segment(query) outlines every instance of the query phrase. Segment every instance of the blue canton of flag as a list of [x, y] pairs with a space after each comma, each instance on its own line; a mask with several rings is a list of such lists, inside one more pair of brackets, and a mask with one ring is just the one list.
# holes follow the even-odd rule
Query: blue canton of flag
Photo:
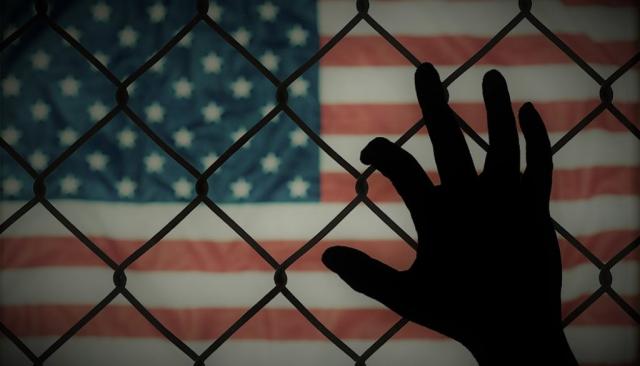
[[[200, 22], [163, 58], [129, 87], [129, 106], [159, 136], [200, 171], [204, 170], [234, 142], [275, 106], [275, 86], [204, 22]], [[49, 27], [37, 25], [2, 53], [2, 81], [1, 136], [28, 161], [36, 171], [41, 171], [76, 140], [115, 107], [115, 86]], [[172, 159], [123, 114], [119, 113], [114, 119], [83, 145], [46, 179], [48, 198], [143, 202], [186, 201], [195, 197], [195, 178]], [[320, 194], [319, 150], [285, 113], [281, 113], [232, 157], [209, 179], [210, 195], [218, 202], [317, 201]], [[156, 52], [196, 14], [195, 8], [177, 1], [166, 4], [153, 0], [123, 2], [117, 8], [127, 11], [114, 13], [108, 2], [54, 1], [49, 10], [51, 17], [122, 81]], [[208, 14], [280, 79], [284, 79], [317, 50], [319, 41], [314, 2], [307, 0], [288, 3], [286, 8], [256, 0], [210, 3]], [[318, 66], [306, 72], [288, 88], [290, 105], [314, 131], [319, 132]], [[2, 197], [6, 200], [24, 200], [32, 197], [32, 178], [3, 151], [2, 156]], [[7, 36], [34, 12], [29, 2], [11, 1], [2, 17], [3, 35]]]

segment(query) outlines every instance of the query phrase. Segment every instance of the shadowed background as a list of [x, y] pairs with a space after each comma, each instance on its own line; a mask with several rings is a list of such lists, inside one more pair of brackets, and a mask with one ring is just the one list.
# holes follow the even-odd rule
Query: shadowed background
[[[413, 87], [414, 60], [431, 61], [449, 85], [451, 106], [485, 141], [487, 134], [480, 86], [483, 73], [497, 67], [507, 79], [515, 108], [531, 100], [541, 112], [556, 148], [551, 214], [566, 231], [560, 238], [563, 264], [563, 314], [572, 321], [565, 332], [579, 361], [585, 365], [631, 365], [638, 361], [638, 249], [631, 251], [613, 266], [611, 287], [629, 306], [626, 311], [600, 288], [599, 268], [625, 248], [636, 248], [640, 231], [640, 146], [638, 126], [638, 10], [633, 1], [534, 1], [531, 12], [585, 63], [580, 66], [525, 18], [473, 64], [466, 63], [521, 11], [516, 1], [371, 1], [368, 15], [319, 60], [289, 77], [357, 15], [356, 1], [219, 1], [208, 4], [209, 23], [199, 21], [161, 58], [144, 70], [139, 68], [197, 14], [195, 2], [123, 1], [49, 1], [48, 16], [102, 65], [101, 71], [56, 31], [40, 20], [12, 40], [12, 35], [36, 13], [31, 3], [8, 0], [2, 3], [1, 105], [0, 204], [0, 320], [4, 337], [0, 339], [1, 363], [13, 366], [34, 363], [16, 346], [15, 335], [34, 356], [46, 355], [46, 364], [59, 365], [192, 365], [194, 356], [214, 349], [207, 363], [227, 365], [259, 364], [350, 365], [364, 352], [369, 365], [475, 365], [475, 361], [461, 344], [413, 324], [394, 328], [401, 319], [378, 303], [354, 292], [321, 264], [320, 255], [330, 245], [338, 243], [358, 248], [402, 270], [412, 263], [415, 234], [408, 212], [389, 183], [377, 172], [367, 178], [370, 204], [354, 202], [356, 177], [367, 168], [359, 161], [360, 150], [376, 135], [395, 140], [411, 130], [405, 145], [436, 183], [435, 165], [425, 127], [411, 129], [421, 119]], [[126, 290], [148, 310], [147, 318], [119, 293], [65, 343], [54, 343], [114, 289], [113, 268], [126, 261]], [[613, 105], [598, 85], [630, 61], [637, 63], [612, 83]], [[286, 263], [288, 297], [274, 290], [274, 267]], [[209, 205], [195, 189], [199, 176], [213, 164], [216, 170], [207, 180]], [[152, 316], [191, 351], [184, 353], [148, 322]], [[278, 81], [287, 80], [289, 112], [280, 111], [276, 95]], [[34, 201], [34, 178], [44, 171], [47, 203]], [[137, 78], [127, 85], [127, 108], [114, 99], [118, 83], [136, 74]], [[483, 166], [484, 150], [469, 138], [476, 169]], [[154, 236], [186, 207], [189, 213], [161, 236]], [[218, 24], [236, 44], [228, 44], [211, 24]], [[88, 249], [87, 242], [107, 255], [102, 260]], [[12, 222], [12, 214], [27, 203], [29, 209]], [[253, 64], [237, 51], [244, 48], [255, 57]], [[582, 245], [594, 254], [589, 258], [575, 248]], [[378, 217], [386, 215], [398, 224], [389, 226]], [[391, 34], [399, 44], [393, 45], [379, 32]], [[260, 121], [267, 122], [254, 136], [252, 127]], [[392, 328], [386, 344], [375, 342]], [[60, 222], [62, 215], [75, 227], [71, 230]], [[263, 298], [257, 312], [243, 315]], [[220, 207], [224, 220], [211, 210]], [[265, 249], [256, 251], [246, 241]], [[73, 143], [89, 132], [80, 145]], [[327, 144], [318, 148], [318, 136]], [[250, 140], [240, 140], [249, 130]]]

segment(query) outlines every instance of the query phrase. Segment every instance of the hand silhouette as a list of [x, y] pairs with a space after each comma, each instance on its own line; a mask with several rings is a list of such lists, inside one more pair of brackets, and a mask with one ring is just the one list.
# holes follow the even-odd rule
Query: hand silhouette
[[414, 157], [395, 144], [383, 138], [375, 138], [361, 152], [361, 162], [372, 165], [390, 180], [408, 207], [417, 232], [419, 245], [415, 261], [407, 271], [396, 270], [355, 249], [339, 246], [328, 248], [323, 255], [323, 262], [354, 289], [379, 301], [403, 317], [455, 339], [467, 347], [481, 365], [511, 364], [518, 365], [578, 365], [563, 334], [561, 319], [561, 266], [559, 249], [549, 212], [552, 171], [552, 156], [550, 142], [543, 122], [531, 103], [524, 104], [519, 112], [520, 126], [526, 140], [526, 169], [521, 174], [518, 135], [506, 82], [499, 72], [492, 70], [485, 75], [482, 86], [487, 115], [490, 145], [482, 174], [477, 174], [468, 148], [455, 116], [446, 101], [446, 94], [436, 69], [426, 62], [418, 68], [415, 75], [417, 95], [433, 146], [435, 159], [442, 183], [435, 187]]

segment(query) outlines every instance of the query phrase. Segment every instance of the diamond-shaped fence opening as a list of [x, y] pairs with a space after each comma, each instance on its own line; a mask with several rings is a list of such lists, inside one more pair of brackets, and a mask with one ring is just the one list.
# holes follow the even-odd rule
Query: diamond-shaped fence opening
[[[297, 365], [315, 365], [320, 358], [327, 364], [336, 365], [349, 365], [353, 363], [352, 358], [334, 345], [327, 337], [310, 323], [307, 318], [294, 307], [289, 302], [283, 295], [279, 294], [262, 309], [250, 319], [212, 354], [209, 360], [213, 363], [243, 365], [251, 365], [264, 363], [266, 359], [276, 364], [286, 364], [294, 358]], [[273, 340], [269, 343], [261, 342], [256, 338]], [[309, 347], [310, 342], [314, 347]]]
[[[3, 307], [0, 313], [0, 322], [12, 332], [21, 337], [31, 350], [39, 354], [44, 352], [88, 312], [94, 304], [98, 302], [110, 291], [112, 282], [112, 270], [89, 250], [78, 239], [66, 240], [55, 236], [47, 237], [28, 237], [32, 229], [32, 222], [38, 222], [44, 230], [64, 236], [71, 236], [70, 232], [63, 226], [42, 205], [37, 205], [14, 223], [0, 237], [0, 248], [2, 252], [2, 266], [6, 271], [2, 276]], [[36, 270], [23, 270], [36, 267]], [[47, 262], [47, 266], [40, 266]]]
[[[407, 270], [415, 257], [415, 250], [382, 221], [365, 204], [360, 204], [320, 241], [291, 265], [288, 276], [287, 288], [306, 306], [310, 312], [332, 332], [358, 353], [364, 352], [381, 336], [400, 320], [399, 316], [375, 301], [360, 293], [351, 290], [349, 286], [338, 278], [323, 270], [324, 266], [321, 261], [322, 253], [329, 247], [338, 243], [359, 249], [399, 270]], [[409, 219], [408, 214], [401, 219], [402, 224]], [[382, 210], [386, 207], [382, 204]]]
[[[610, 65], [621, 66], [637, 53], [637, 42], [636, 35], [628, 30], [637, 29], [637, 14], [632, 11], [624, 13], [619, 13], [615, 16], [616, 22], [603, 22], [602, 19], [610, 19], [616, 11], [614, 7], [584, 8], [577, 7], [571, 11], [572, 16], [571, 23], [565, 20], [562, 5], [556, 2], [540, 2], [535, 4], [534, 12], [538, 19], [563, 42], [567, 44], [578, 56], [593, 67], [597, 69], [603, 65]], [[588, 47], [592, 42], [598, 45], [597, 47]], [[579, 28], [581, 35], [577, 32]]]
[[[148, 311], [178, 337], [200, 353], [219, 337], [259, 300], [273, 289], [273, 267], [266, 261], [246, 242], [205, 206], [201, 204], [157, 244], [132, 264], [128, 272], [127, 288], [144, 304]], [[217, 239], [212, 241], [213, 233]]]
[[[43, 352], [30, 347], [10, 326], [0, 323], [0, 330], [12, 345], [12, 355], [18, 349], [31, 364], [42, 364], [72, 349], [87, 350], [81, 344], [66, 348], [80, 331], [92, 332], [90, 324], [123, 303], [179, 350], [188, 362], [202, 365], [235, 336], [242, 338], [242, 328], [253, 319], [263, 319], [271, 301], [283, 302], [296, 311], [318, 332], [341, 351], [349, 363], [364, 364], [368, 359], [375, 365], [377, 350], [399, 357], [410, 349], [393, 344], [393, 339], [412, 332], [405, 319], [400, 319], [366, 347], [352, 348], [321, 322], [288, 285], [286, 271], [308, 254], [359, 205], [380, 218], [386, 226], [407, 244], [415, 247], [415, 239], [367, 195], [367, 181], [374, 173], [372, 168], [360, 167], [327, 142], [312, 112], [294, 99], [315, 88], [304, 83], [317, 84], [317, 64], [351, 32], [368, 32], [375, 37], [374, 47], [393, 47], [406, 63], [416, 67], [422, 59], [431, 59], [428, 46], [414, 44], [412, 38], [392, 35], [407, 30], [384, 28], [395, 19], [382, 9], [392, 3], [382, 3], [375, 12], [367, 0], [337, 4], [342, 10], [334, 23], [319, 25], [329, 36], [316, 40], [319, 48], [311, 55], [290, 46], [281, 56], [266, 52], [258, 55], [250, 41], [252, 37], [269, 38], [269, 34], [252, 34], [250, 29], [228, 28], [220, 4], [194, 0], [190, 11], [184, 3], [168, 8], [154, 4], [139, 14], [129, 14], [131, 22], [154, 22], [166, 18], [177, 24], [158, 31], [167, 36], [161, 44], [144, 43], [117, 59], [110, 59], [93, 47], [82, 27], [68, 22], [64, 6], [56, 2], [49, 8], [46, 0], [36, 0], [33, 15], [3, 26], [2, 53], [25, 44], [30, 31], [40, 26], [55, 32], [64, 45], [58, 51], [84, 57], [97, 70], [89, 71], [111, 83], [111, 97], [88, 108], [92, 122], [72, 133], [63, 133], [64, 146], [59, 155], [46, 158], [31, 151], [20, 151], [20, 132], [15, 125], [2, 126], [0, 145], [27, 177], [6, 176], [3, 163], [3, 198], [34, 188], [25, 204], [10, 206], [13, 212], [3, 212], [0, 232], [6, 232], [36, 206], [45, 210], [78, 239], [112, 277], [112, 284], [98, 295], [100, 302], [78, 313], [81, 319], [48, 344]], [[294, 123], [299, 131], [297, 139], [318, 146], [336, 168], [356, 182], [353, 195], [328, 222], [287, 255], [275, 257], [221, 206], [225, 195], [209, 194], [212, 177], [217, 171], [232, 168], [224, 164], [267, 130], [267, 124]], [[135, 276], [136, 264], [158, 245], [194, 211], [218, 217], [239, 239], [233, 245], [245, 245], [264, 261], [262, 272], [273, 276], [273, 281], [257, 303], [233, 314], [233, 321], [217, 338], [208, 340], [204, 347], [192, 347], [170, 326], [171, 316], [156, 316], [146, 307], [154, 301], [135, 293], [146, 291], [127, 283], [127, 275]], [[51, 180], [83, 146], [87, 145], [116, 118], [128, 120], [129, 128], [122, 138], [125, 144], [132, 144], [132, 136], [144, 136], [158, 147], [155, 158], [141, 157], [151, 169], [160, 170], [166, 158], [176, 164], [174, 170], [190, 177], [171, 187], [186, 202], [171, 217], [127, 255], [109, 253], [62, 212], [50, 198], [55, 189]], [[137, 101], [143, 90], [154, 88], [154, 82], [141, 82], [163, 67], [167, 54], [201, 41], [199, 34], [216, 34], [218, 45], [244, 59], [252, 72], [261, 74], [273, 90], [252, 97], [264, 97], [264, 107], [235, 130], [226, 151], [201, 151], [198, 156], [185, 156], [179, 147], [191, 142], [194, 137], [178, 130], [163, 134], [154, 126], [175, 112], [150, 100]], [[459, 88], [469, 89], [463, 81], [470, 68], [482, 68], [481, 60], [495, 48], [517, 46], [510, 35], [518, 36], [523, 28], [536, 29], [536, 41], [551, 42], [570, 62], [565, 63], [590, 81], [584, 86], [594, 98], [577, 120], [566, 122], [570, 128], [554, 141], [553, 149], [559, 158], [577, 144], [581, 133], [602, 132], [590, 125], [606, 111], [609, 125], [628, 130], [632, 139], [640, 138], [633, 105], [637, 98], [637, 79], [627, 75], [636, 70], [640, 55], [635, 48], [625, 43], [621, 52], [615, 53], [615, 67], [592, 66], [602, 60], [603, 54], [584, 54], [583, 40], [566, 37], [562, 32], [569, 32], [571, 25], [544, 2], [520, 1], [507, 7], [497, 7], [491, 22], [473, 22], [477, 16], [458, 4], [460, 19], [440, 20], [444, 28], [459, 20], [474, 25], [486, 38], [468, 41], [473, 52], [466, 53], [443, 73], [444, 83], [454, 95]], [[565, 245], [578, 251], [580, 265], [567, 277], [588, 278], [578, 296], [572, 297], [576, 305], [565, 315], [565, 326], [586, 317], [586, 310], [606, 300], [612, 302], [636, 324], [640, 322], [636, 299], [637, 269], [627, 264], [640, 243], [637, 235], [613, 233], [608, 240], [623, 240], [612, 253], [595, 252], [584, 237], [571, 232], [572, 215], [556, 216], [555, 226]], [[607, 37], [621, 29], [601, 26], [602, 17], [592, 12], [578, 15], [575, 21], [599, 24], [591, 32], [593, 37]], [[214, 74], [222, 67], [214, 51], [189, 61], [206, 74]], [[132, 25], [108, 36], [128, 47], [137, 47], [141, 34]], [[460, 125], [477, 151], [477, 166], [488, 142], [460, 117]], [[395, 134], [397, 145], [410, 145], [423, 124], [419, 118]], [[279, 11], [288, 17], [290, 5], [279, 4], [279, 8], [268, 2], [259, 7], [260, 18], [268, 22]], [[204, 119], [215, 123], [224, 113], [219, 106], [203, 102], [200, 107]], [[99, 22], [116, 16], [107, 4], [100, 2], [93, 6], [93, 18]], [[214, 80], [214, 89], [235, 83], [230, 93], [247, 94], [248, 84], [237, 80]], [[293, 46], [303, 45], [309, 34], [304, 28], [294, 26], [287, 36]], [[20, 83], [3, 74], [3, 96], [18, 93]], [[174, 93], [181, 95], [192, 93], [188, 80], [174, 80]], [[51, 60], [37, 51], [32, 61], [36, 67], [43, 67]], [[235, 4], [235, 17], [257, 17]], [[119, 187], [125, 194], [138, 187], [132, 180]], [[78, 188], [72, 179], [66, 179], [60, 189], [71, 190]], [[234, 190], [247, 195], [251, 187], [240, 184]], [[73, 93], [75, 84], [67, 80], [64, 90]], [[39, 104], [33, 113], [44, 115], [46, 108]], [[98, 156], [93, 159], [94, 167], [104, 163]], [[488, 25], [493, 22], [501, 27], [490, 32]], [[437, 13], [439, 5], [423, 5]], [[464, 356], [450, 356], [465, 363]], [[342, 49], [338, 56], [344, 57], [348, 50]], [[440, 24], [419, 24], [434, 28]], [[299, 180], [297, 191], [304, 190]]]

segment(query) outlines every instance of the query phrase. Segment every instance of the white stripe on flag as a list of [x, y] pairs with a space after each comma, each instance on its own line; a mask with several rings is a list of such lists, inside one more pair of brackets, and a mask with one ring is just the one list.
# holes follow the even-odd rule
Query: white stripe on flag
[[[220, 273], [177, 271], [128, 271], [127, 288], [146, 306], [152, 308], [244, 307], [250, 307], [274, 286], [272, 272], [250, 272]], [[93, 267], [62, 268], [56, 267], [5, 270], [0, 278], [3, 296], [0, 300], [1, 305], [50, 304], [95, 304], [113, 289], [112, 270]], [[312, 308], [349, 309], [383, 308], [381, 304], [351, 289], [332, 272], [304, 272], [290, 271], [287, 287], [307, 306]], [[562, 301], [572, 300], [582, 295], [593, 293], [599, 286], [597, 268], [589, 263], [585, 263], [563, 271]], [[624, 261], [614, 266], [612, 287], [621, 295], [638, 295], [640, 265], [634, 261]], [[269, 303], [269, 307], [288, 308], [293, 307], [284, 297], [278, 297]], [[117, 304], [127, 304], [126, 299], [119, 297], [113, 301]]]
[[[84, 365], [101, 366], [123, 366], [154, 365], [159, 366], [192, 365], [193, 361], [166, 340], [137, 338], [123, 339], [104, 337], [80, 337], [72, 339], [51, 356], [47, 363], [53, 366], [64, 366], [81, 361]], [[209, 363], [238, 366], [247, 365], [279, 366], [292, 363], [305, 366], [350, 365], [354, 362], [329, 341], [282, 341], [236, 340], [232, 337], [209, 358]], [[606, 326], [570, 326], [565, 330], [571, 346], [582, 365], [599, 364], [632, 364], [637, 358], [638, 330], [628, 327]], [[409, 365], [468, 366], [477, 365], [471, 354], [460, 344], [452, 340], [405, 340], [397, 341], [392, 338], [367, 361], [367, 365], [382, 366], [393, 364]], [[7, 365], [27, 364], [26, 359], [6, 338], [0, 338], [0, 360]], [[57, 339], [52, 337], [27, 337], [24, 341], [38, 351], [43, 351]], [[372, 341], [347, 340], [348, 345], [358, 352], [362, 352], [372, 345]], [[195, 351], [203, 351], [212, 341], [187, 342]]]
[[[416, 103], [414, 80], [415, 67], [386, 66], [366, 67], [320, 67], [320, 99], [322, 104], [391, 103]], [[509, 91], [513, 101], [545, 101], [599, 99], [600, 86], [581, 69], [575, 65], [555, 65], [499, 66], [500, 71], [508, 81], [519, 81], [509, 83]], [[464, 72], [448, 89], [451, 102], [461, 102], [482, 101], [481, 85], [484, 74], [495, 67], [484, 65], [477, 65]], [[632, 69], [625, 76], [613, 83], [615, 101], [637, 101], [640, 94], [637, 71]], [[605, 78], [617, 70], [617, 66], [600, 66], [596, 69]], [[437, 67], [442, 80], [456, 69], [449, 66]]]
[[[628, 132], [611, 132], [600, 130], [585, 130], [565, 145], [554, 157], [554, 169], [573, 169], [597, 166], [621, 166], [640, 167], [640, 144], [635, 136]], [[398, 140], [399, 135], [327, 135], [322, 138], [338, 153], [358, 170], [363, 171], [367, 166], [361, 163], [359, 158], [362, 150], [370, 141], [379, 136], [385, 137], [392, 141]], [[425, 134], [412, 137], [402, 147], [412, 154], [426, 171], [437, 171], [431, 140]], [[481, 171], [484, 163], [485, 151], [481, 148], [469, 137], [465, 135], [476, 169]], [[325, 153], [320, 153], [320, 168], [322, 172], [342, 172], [346, 171], [338, 163]], [[526, 143], [520, 133], [521, 159], [521, 166], [525, 167], [525, 156]], [[552, 143], [559, 140], [566, 133], [550, 133], [549, 136]], [[488, 142], [488, 133], [479, 134], [484, 140]], [[554, 123], [548, 120], [547, 124]]]
[[[397, 1], [377, 1], [372, 3], [369, 12], [374, 19], [394, 35], [459, 35], [494, 36], [499, 29], [510, 21], [519, 11], [518, 2], [492, 1]], [[548, 28], [557, 33], [583, 34], [595, 40], [636, 40], [638, 36], [638, 17], [633, 8], [623, 7], [567, 6], [555, 1], [538, 1], [533, 7], [532, 11]], [[342, 1], [320, 0], [319, 5], [319, 28], [321, 35], [333, 35], [355, 15], [356, 7], [354, 1]], [[362, 22], [349, 34], [354, 35], [374, 35], [379, 34], [367, 24]], [[538, 30], [530, 26], [519, 26], [512, 31], [512, 35], [531, 34], [540, 34]]]
[[[69, 200], [53, 200], [53, 204], [62, 212], [69, 215], [78, 228], [90, 236], [145, 240], [150, 238], [186, 205], [186, 203], [165, 203], [139, 204], [84, 202]], [[311, 238], [345, 207], [346, 203], [284, 204], [247, 205], [237, 204], [220, 205], [229, 215], [236, 220], [257, 240], [299, 240], [303, 242]], [[636, 196], [602, 196], [584, 200], [551, 202], [551, 214], [576, 236], [584, 236], [611, 230], [637, 230], [640, 226], [640, 198]], [[360, 204], [336, 229], [328, 234], [326, 239], [338, 240], [347, 239], [357, 240], [362, 239], [393, 240], [399, 238], [385, 225], [379, 225], [380, 221], [366, 206]], [[240, 239], [235, 233], [206, 207], [200, 205], [185, 220], [188, 224], [179, 225], [171, 231], [170, 238], [216, 240], [220, 241]], [[72, 235], [42, 207], [38, 204], [24, 217], [15, 223], [2, 234], [6, 237], [43, 236], [67, 236]], [[408, 211], [403, 203], [380, 203], [379, 207], [414, 238], [415, 232]], [[17, 203], [5, 204], [1, 215], [2, 221], [21, 206]], [[279, 214], [274, 218], [274, 211]]]

